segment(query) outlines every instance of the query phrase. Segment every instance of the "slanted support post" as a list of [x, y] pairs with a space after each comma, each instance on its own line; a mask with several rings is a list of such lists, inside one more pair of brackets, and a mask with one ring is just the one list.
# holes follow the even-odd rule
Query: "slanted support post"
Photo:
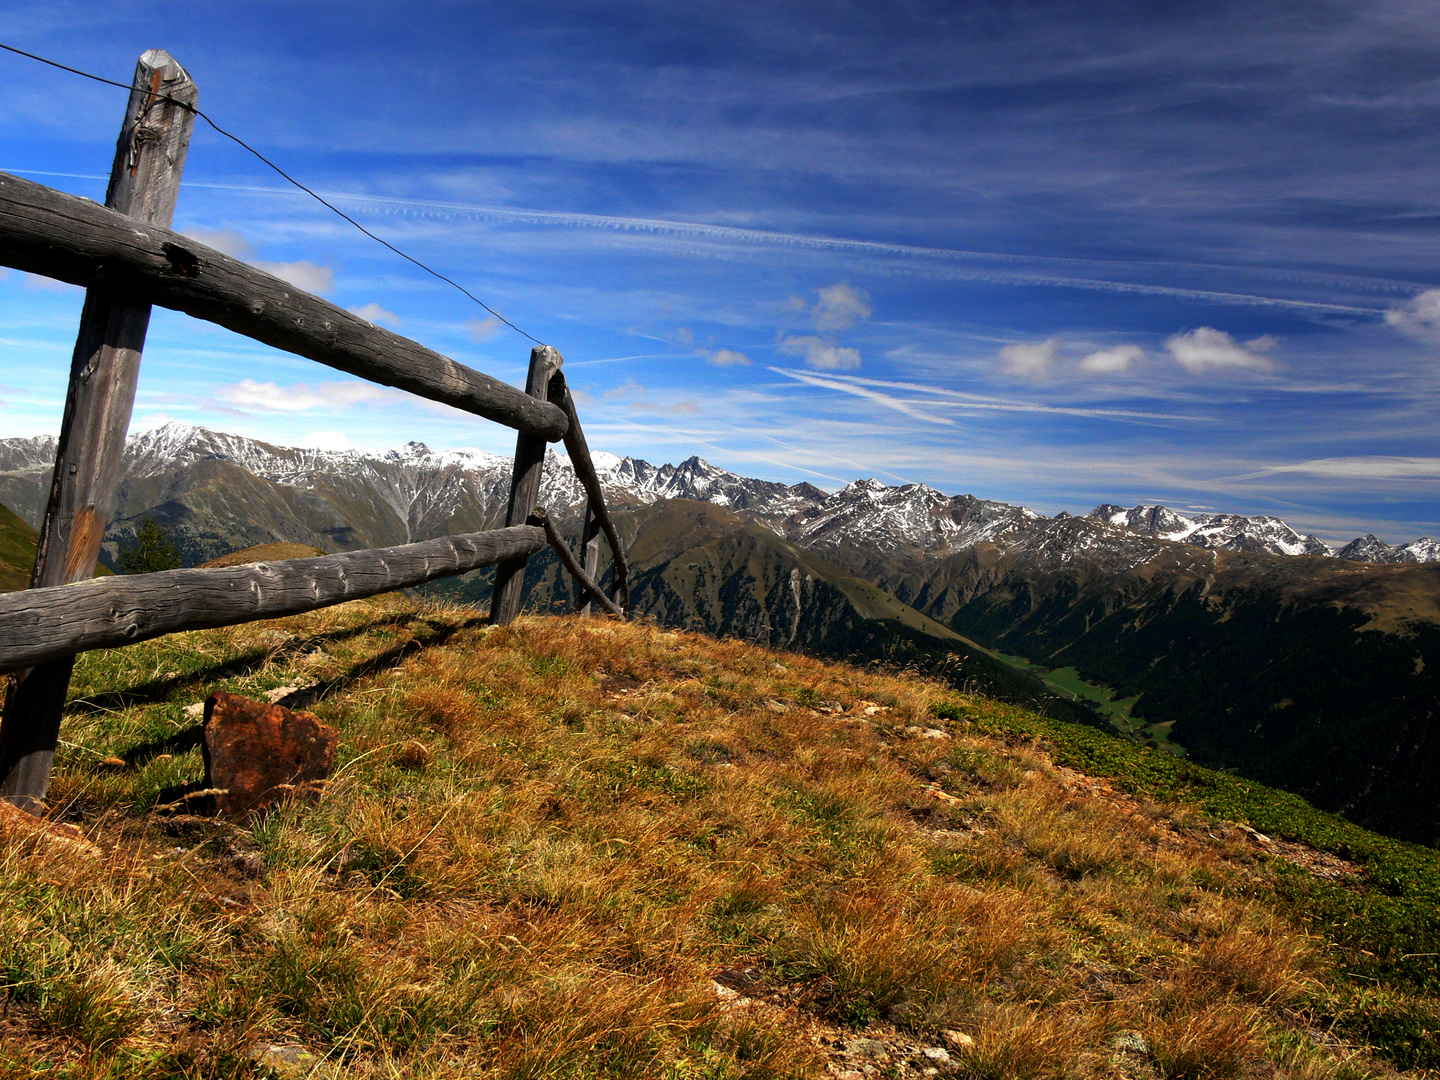
[[[539, 492], [547, 444], [543, 438], [521, 432], [518, 436], [505, 527], [524, 525], [534, 509]], [[497, 566], [491, 613], [492, 625], [509, 624], [519, 614], [527, 559], [523, 557], [502, 562]], [[532, 350], [525, 393], [542, 401], [547, 400], [551, 377], [560, 371], [563, 360], [560, 353], [551, 346], [538, 346]]]
[[[601, 525], [588, 498], [581, 541], [582, 570], [592, 581], [596, 579], [599, 565]], [[592, 614], [593, 600], [587, 591], [581, 590], [582, 603], [579, 608], [579, 614], [587, 617]]]
[[[54, 470], [30, 587], [66, 585], [91, 578], [113, 509], [151, 305], [119, 300], [99, 288], [87, 290], [74, 355]], [[150, 225], [170, 227], [193, 124], [198, 91], [186, 71], [164, 50], [149, 50], [139, 58], [112, 169], [105, 206]], [[0, 732], [0, 796], [33, 812], [43, 808], [74, 658], [70, 655], [9, 677]]]

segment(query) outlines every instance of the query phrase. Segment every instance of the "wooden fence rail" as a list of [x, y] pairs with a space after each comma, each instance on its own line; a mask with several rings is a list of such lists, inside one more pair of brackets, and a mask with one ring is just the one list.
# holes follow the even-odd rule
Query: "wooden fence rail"
[[[518, 613], [526, 560], [549, 541], [581, 583], [582, 597], [593, 593], [608, 611], [629, 613], [628, 570], [555, 348], [534, 348], [526, 390], [522, 392], [169, 229], [199, 95], [187, 72], [163, 50], [150, 50], [138, 62], [104, 206], [0, 172], [0, 264], [87, 288], [49, 496], [29, 591], [0, 596], [0, 675], [8, 674], [0, 733], [0, 796], [32, 810], [43, 805], [76, 652], [128, 644], [169, 633], [295, 614], [493, 565], [497, 566], [492, 622], [507, 623]], [[219, 569], [190, 569], [90, 582], [113, 509], [151, 304], [171, 308], [371, 381], [395, 387], [514, 428], [519, 432], [506, 528], [396, 547]], [[546, 519], [546, 529], [525, 524], [536, 502], [547, 443], [563, 439], [587, 498], [581, 567]], [[612, 548], [615, 604], [593, 582], [601, 532]]]
[[168, 308], [218, 324], [265, 343], [374, 382], [390, 385], [486, 418], [552, 442], [562, 439], [568, 423], [563, 412], [509, 385], [364, 320], [342, 308], [176, 232], [143, 223], [84, 199], [0, 172], [0, 264], [113, 295]]
[[522, 526], [446, 537], [408, 545], [316, 557], [215, 568], [195, 568], [96, 579], [78, 584], [0, 594], [0, 673], [22, 669], [82, 651], [128, 645], [170, 633], [211, 628], [298, 614], [423, 583], [534, 554], [548, 544], [543, 527]]

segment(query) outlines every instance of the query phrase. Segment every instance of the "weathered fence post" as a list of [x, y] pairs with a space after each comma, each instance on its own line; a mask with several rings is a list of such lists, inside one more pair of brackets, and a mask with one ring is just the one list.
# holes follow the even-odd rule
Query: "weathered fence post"
[[[518, 435], [505, 527], [524, 525], [534, 508], [539, 492], [547, 444], [543, 438], [523, 433]], [[526, 558], [516, 558], [497, 565], [491, 612], [491, 622], [495, 625], [508, 624], [519, 614]], [[551, 346], [538, 346], [532, 349], [525, 393], [543, 401], [547, 399], [551, 376], [559, 371], [563, 361], [560, 353]]]
[[[63, 585], [91, 578], [113, 508], [151, 306], [117, 300], [101, 289], [90, 289], [84, 302], [46, 513], [30, 587]], [[139, 58], [105, 200], [107, 207], [152, 225], [170, 227], [193, 123], [197, 89], [185, 70], [164, 50], [149, 50]], [[63, 706], [74, 662], [73, 656], [40, 665], [8, 680], [3, 720], [0, 724], [0, 796], [33, 811], [41, 805], [49, 783]]]
[[[588, 498], [581, 541], [581, 549], [583, 561], [583, 569], [587, 576], [594, 580], [598, 570], [601, 533], [600, 523]], [[593, 602], [588, 593], [582, 591], [583, 602], [578, 610], [580, 614], [587, 617], [592, 614]]]

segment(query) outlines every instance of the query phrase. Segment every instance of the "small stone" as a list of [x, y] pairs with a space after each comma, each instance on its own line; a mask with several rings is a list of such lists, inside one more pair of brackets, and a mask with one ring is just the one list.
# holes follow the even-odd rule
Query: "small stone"
[[966, 1033], [950, 1029], [945, 1029], [940, 1032], [941, 1037], [952, 1050], [964, 1050], [975, 1047], [975, 1039]]
[[921, 737], [934, 740], [942, 740], [951, 738], [948, 732], [937, 728], [926, 728], [921, 731]]
[[313, 697], [320, 684], [314, 680], [272, 688], [264, 693], [265, 698], [272, 704], [284, 703], [287, 707], [292, 707], [306, 703]]
[[256, 1064], [269, 1069], [284, 1078], [309, 1076], [320, 1063], [320, 1059], [305, 1047], [298, 1044], [281, 1043], [275, 1044], [257, 1043], [252, 1046], [249, 1056]]
[[772, 699], [765, 702], [765, 706], [769, 711], [782, 714], [788, 711], [787, 707], [784, 703], [777, 700]]
[[100, 848], [90, 841], [78, 827], [66, 823], [46, 821], [29, 813], [4, 799], [0, 799], [0, 838], [12, 842], [24, 838], [31, 839], [49, 850], [67, 855], [99, 859], [102, 855]]
[[1138, 1031], [1126, 1029], [1116, 1033], [1111, 1040], [1111, 1046], [1115, 1049], [1125, 1053], [1148, 1054], [1148, 1045], [1143, 1035]]
[[257, 879], [263, 876], [264, 869], [263, 856], [257, 851], [244, 851], [232, 847], [228, 856], [228, 862], [242, 877], [250, 879]]
[[294, 712], [279, 705], [256, 702], [219, 690], [207, 700], [203, 746], [206, 774], [205, 788], [216, 790], [216, 808], [221, 814], [235, 815], [264, 808], [284, 798], [318, 801], [322, 785], [331, 768], [338, 738], [335, 729], [321, 723], [312, 713]]
[[188, 717], [197, 718], [203, 716], [206, 703], [202, 702], [196, 702], [186, 706], [183, 711], [183, 714]]
[[846, 1042], [844, 1048], [846, 1053], [852, 1056], [879, 1060], [883, 1060], [889, 1057], [889, 1046], [884, 1042], [879, 1040], [867, 1038], [856, 1038]]
[[950, 1063], [952, 1059], [950, 1054], [945, 1048], [939, 1047], [927, 1047], [921, 1049], [920, 1053], [929, 1060], [942, 1065]]

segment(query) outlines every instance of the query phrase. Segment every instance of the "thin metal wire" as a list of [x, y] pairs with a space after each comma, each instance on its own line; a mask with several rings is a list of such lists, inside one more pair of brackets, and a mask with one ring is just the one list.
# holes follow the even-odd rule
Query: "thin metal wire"
[[[372, 232], [346, 213], [302, 183], [237, 136], [221, 127], [203, 111], [193, 105], [162, 94], [155, 94], [156, 99], [169, 101], [193, 113], [205, 121], [214, 131], [243, 148], [291, 184], [317, 201], [365, 235], [422, 270], [459, 291], [502, 323], [538, 345], [546, 344], [497, 312], [460, 284], [417, 259]], [[131, 91], [138, 89], [133, 85], [111, 80], [49, 59], [0, 42], [0, 49], [23, 56], [58, 69], [104, 84]]]

